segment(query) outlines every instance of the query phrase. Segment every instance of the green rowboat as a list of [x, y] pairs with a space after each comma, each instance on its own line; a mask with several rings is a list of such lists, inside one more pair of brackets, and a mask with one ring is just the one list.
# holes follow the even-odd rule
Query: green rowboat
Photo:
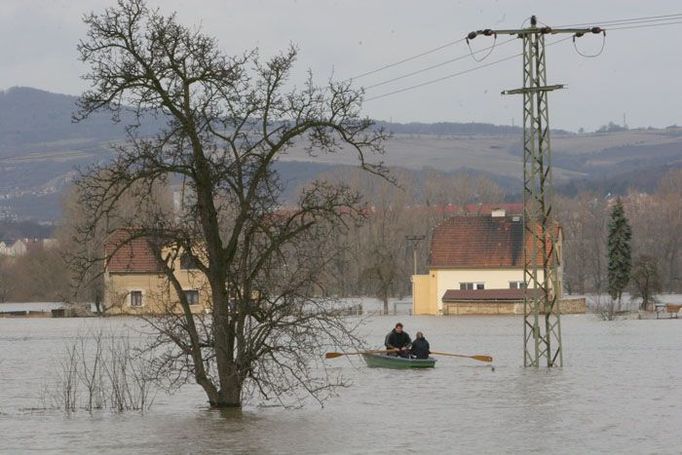
[[425, 359], [411, 359], [395, 356], [390, 356], [379, 354], [362, 354], [363, 357], [368, 367], [399, 369], [426, 368], [435, 368], [436, 359], [431, 358]]

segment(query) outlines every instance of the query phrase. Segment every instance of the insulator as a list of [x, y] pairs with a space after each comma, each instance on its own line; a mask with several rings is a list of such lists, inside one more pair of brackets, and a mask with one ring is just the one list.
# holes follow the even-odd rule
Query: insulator
[[603, 30], [602, 28], [598, 27], [594, 27], [590, 29], [593, 34], [597, 34], [602, 32]]
[[485, 36], [489, 36], [493, 35], [493, 31], [490, 29], [485, 29], [483, 32], [483, 33]]
[[477, 32], [472, 31], [467, 35], [467, 39], [472, 40], [477, 36]]

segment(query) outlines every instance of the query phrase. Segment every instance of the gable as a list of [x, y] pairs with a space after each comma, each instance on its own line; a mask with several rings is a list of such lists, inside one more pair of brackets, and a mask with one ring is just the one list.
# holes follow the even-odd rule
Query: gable
[[130, 239], [130, 233], [124, 230], [120, 230], [112, 234], [107, 240], [105, 247], [105, 252], [107, 260], [106, 265], [107, 272], [120, 273], [160, 273], [161, 269], [146, 238], [136, 238]]

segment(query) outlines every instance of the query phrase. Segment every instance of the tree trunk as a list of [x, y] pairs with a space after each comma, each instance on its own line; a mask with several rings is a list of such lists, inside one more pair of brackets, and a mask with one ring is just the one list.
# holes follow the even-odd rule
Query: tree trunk
[[241, 407], [242, 383], [238, 373], [236, 365], [233, 363], [228, 364], [230, 365], [223, 366], [222, 370], [218, 372], [220, 379], [221, 388], [217, 395], [212, 400], [209, 396], [209, 402], [212, 408], [232, 408]]
[[227, 296], [223, 287], [217, 283], [211, 283], [213, 306], [213, 329], [215, 348], [215, 356], [219, 385], [219, 389], [216, 396], [208, 396], [211, 407], [219, 408], [234, 407], [241, 407], [241, 398], [242, 384], [237, 365], [234, 361], [234, 334], [229, 322], [230, 317], [227, 305]]
[[104, 317], [104, 310], [103, 312], [101, 301], [98, 292], [95, 296], [95, 303], [94, 301], [97, 316], [100, 317]]
[[389, 312], [388, 293], [389, 292], [384, 292], [382, 297], [383, 303], [383, 314], [388, 316]]

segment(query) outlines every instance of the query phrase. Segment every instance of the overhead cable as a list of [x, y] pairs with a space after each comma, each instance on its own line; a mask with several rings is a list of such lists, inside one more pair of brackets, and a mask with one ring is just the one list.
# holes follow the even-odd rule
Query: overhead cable
[[[370, 101], [390, 96], [430, 85], [476, 71], [504, 62], [508, 61], [523, 55], [522, 52], [507, 57], [461, 71], [447, 75], [421, 83], [371, 97], [364, 100], [366, 101]], [[572, 38], [573, 37], [569, 36], [545, 45], [548, 47], [564, 42]]]
[[441, 45], [437, 47], [420, 53], [377, 68], [357, 75], [350, 78], [354, 80], [359, 79], [378, 72], [391, 68], [436, 52], [462, 42], [466, 39], [462, 38], [457, 40]]
[[[438, 68], [463, 59], [469, 58], [471, 54], [465, 54], [460, 56], [447, 60], [437, 64], [433, 65], [399, 76], [374, 84], [364, 86], [365, 89], [371, 89], [391, 83], [400, 80]], [[476, 54], [491, 50], [496, 47], [494, 45], [472, 52]], [[511, 38], [496, 45], [498, 48], [513, 41], [517, 41], [517, 38]]]

